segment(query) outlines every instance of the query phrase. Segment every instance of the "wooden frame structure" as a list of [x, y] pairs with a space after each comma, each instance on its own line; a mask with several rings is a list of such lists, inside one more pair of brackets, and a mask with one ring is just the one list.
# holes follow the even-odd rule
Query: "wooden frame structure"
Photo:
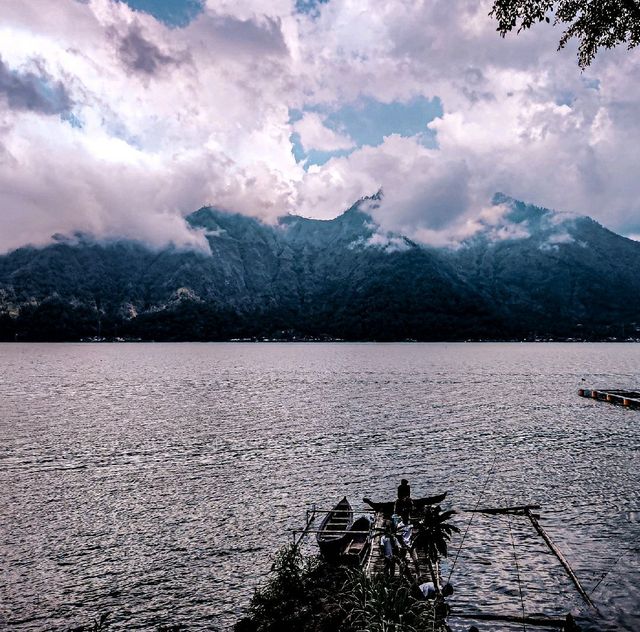
[[[533, 504], [502, 507], [490, 507], [461, 510], [467, 513], [478, 513], [488, 515], [497, 515], [520, 516], [526, 517], [552, 553], [558, 560], [582, 599], [593, 612], [598, 613], [598, 609], [581, 583], [564, 555], [551, 539], [549, 535], [539, 522], [540, 515], [536, 512], [542, 506]], [[537, 616], [525, 616], [523, 608], [523, 615], [519, 616], [494, 613], [478, 613], [452, 612], [449, 616], [453, 618], [480, 621], [492, 621], [527, 625], [533, 627], [559, 627], [564, 626], [566, 620], [555, 617]], [[369, 510], [353, 513], [366, 513], [375, 515], [370, 531], [358, 531], [353, 533], [362, 534], [366, 533], [370, 535], [370, 545], [369, 550], [362, 564], [362, 568], [367, 575], [376, 574], [384, 570], [384, 560], [379, 542], [383, 529], [384, 517], [381, 512]], [[327, 513], [332, 510], [319, 510], [313, 504], [312, 509], [308, 509], [305, 527], [301, 530], [293, 530], [294, 543], [296, 547], [307, 534], [318, 532], [311, 527], [317, 514]], [[436, 562], [435, 569], [439, 584], [442, 584], [440, 573], [440, 565]], [[419, 559], [420, 565], [424, 564], [424, 560]], [[296, 542], [296, 533], [300, 535]]]
[[579, 396], [615, 404], [634, 409], [640, 409], [640, 392], [634, 391], [615, 389], [584, 389], [580, 388], [578, 392]]

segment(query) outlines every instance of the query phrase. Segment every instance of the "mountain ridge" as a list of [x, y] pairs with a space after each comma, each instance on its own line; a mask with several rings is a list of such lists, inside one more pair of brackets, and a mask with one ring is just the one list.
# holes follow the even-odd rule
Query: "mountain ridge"
[[317, 220], [288, 215], [271, 226], [249, 217], [203, 206], [186, 218], [194, 230], [202, 231], [211, 253], [172, 247], [154, 249], [132, 240], [97, 241], [86, 235], [60, 236], [49, 247], [23, 247], [0, 257], [0, 338], [7, 340], [73, 340], [95, 337], [164, 340], [223, 340], [237, 338], [400, 340], [533, 339], [538, 337], [593, 339], [619, 338], [637, 335], [640, 313], [640, 244], [611, 232], [590, 218], [559, 213], [496, 194], [490, 207], [455, 248], [438, 248], [418, 244], [401, 235], [382, 231], [368, 211], [380, 197], [362, 198], [334, 220]]

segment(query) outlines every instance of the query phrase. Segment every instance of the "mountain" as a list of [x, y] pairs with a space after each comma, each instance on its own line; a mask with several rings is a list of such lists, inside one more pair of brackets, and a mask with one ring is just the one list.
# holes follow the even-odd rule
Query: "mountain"
[[167, 340], [221, 340], [235, 338], [305, 338], [367, 340], [457, 340], [487, 338], [576, 337], [592, 339], [635, 334], [640, 315], [640, 244], [612, 233], [589, 218], [570, 216], [528, 205], [499, 194], [466, 239], [455, 247], [441, 249], [419, 245], [400, 235], [383, 232], [366, 210], [379, 199], [375, 197], [360, 201], [333, 221], [287, 216], [274, 225], [209, 207], [200, 209], [187, 218], [192, 227], [204, 233], [211, 253], [174, 248], [156, 250], [134, 241], [98, 241], [84, 234], [57, 238], [56, 242], [44, 248], [24, 247], [0, 257], [0, 338], [7, 340], [72, 340], [95, 336]]
[[636, 331], [636, 321], [640, 326], [640, 244], [609, 231], [590, 218], [560, 213], [529, 205], [499, 194], [494, 197], [494, 206], [507, 210], [499, 222], [480, 231], [453, 254], [460, 275], [492, 303], [498, 305], [507, 330], [518, 336], [523, 330], [543, 334], [586, 337], [624, 337]]

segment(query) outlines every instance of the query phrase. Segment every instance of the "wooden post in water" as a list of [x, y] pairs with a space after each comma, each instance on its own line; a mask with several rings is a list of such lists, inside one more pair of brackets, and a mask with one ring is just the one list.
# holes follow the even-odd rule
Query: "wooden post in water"
[[293, 531], [293, 537], [294, 541], [293, 545], [296, 549], [300, 544], [305, 536], [310, 532], [312, 523], [314, 522], [316, 515], [316, 507], [314, 503], [311, 510], [307, 510], [307, 514], [305, 526], [301, 532], [299, 537], [296, 542], [296, 530]]
[[583, 587], [575, 574], [571, 568], [568, 562], [562, 553], [553, 543], [546, 532], [528, 508], [524, 510], [525, 515], [529, 518], [535, 529], [544, 540], [550, 549], [558, 559], [562, 565], [584, 600], [590, 607], [597, 611], [597, 608]]

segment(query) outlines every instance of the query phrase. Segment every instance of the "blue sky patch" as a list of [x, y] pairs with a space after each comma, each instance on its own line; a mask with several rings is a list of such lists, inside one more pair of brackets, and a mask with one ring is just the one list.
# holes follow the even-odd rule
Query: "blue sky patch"
[[83, 129], [84, 125], [81, 119], [72, 112], [61, 114], [61, 119], [66, 122], [72, 127], [78, 129]]
[[561, 91], [556, 97], [555, 101], [556, 105], [561, 106], [563, 105], [572, 106], [576, 98], [575, 94], [570, 91]]
[[367, 145], [376, 146], [382, 143], [385, 136], [396, 134], [406, 137], [422, 135], [426, 144], [433, 143], [429, 146], [435, 146], [435, 133], [427, 129], [426, 125], [434, 119], [443, 115], [442, 103], [438, 97], [430, 100], [421, 96], [404, 103], [396, 101], [389, 103], [383, 103], [370, 98], [363, 99], [354, 104], [345, 106], [327, 116], [326, 125], [335, 130], [344, 129], [359, 146]]
[[173, 28], [185, 27], [202, 12], [204, 5], [204, 0], [117, 0], [127, 4], [134, 10], [148, 13], [160, 21]]
[[329, 0], [296, 0], [295, 6], [297, 12], [307, 14], [313, 16], [311, 17], [318, 15], [320, 10], [321, 5], [325, 4], [329, 2]]
[[312, 150], [305, 154], [298, 134], [293, 134], [291, 138], [293, 155], [298, 162], [306, 160], [305, 168], [313, 164], [324, 165], [331, 157], [347, 155], [356, 149], [365, 146], [379, 146], [387, 135], [396, 134], [405, 137], [419, 137], [420, 142], [427, 147], [437, 148], [436, 132], [426, 128], [429, 122], [443, 115], [442, 103], [438, 97], [431, 99], [420, 96], [406, 102], [398, 102], [384, 103], [371, 98], [364, 98], [335, 110], [331, 111], [320, 106], [306, 106], [301, 110], [290, 110], [290, 124], [302, 118], [305, 112], [318, 112], [324, 119], [324, 124], [335, 132], [348, 135], [356, 143], [354, 149], [329, 152]]
[[600, 91], [600, 80], [595, 78], [589, 77], [581, 76], [581, 80], [583, 85], [588, 88], [596, 91]]

